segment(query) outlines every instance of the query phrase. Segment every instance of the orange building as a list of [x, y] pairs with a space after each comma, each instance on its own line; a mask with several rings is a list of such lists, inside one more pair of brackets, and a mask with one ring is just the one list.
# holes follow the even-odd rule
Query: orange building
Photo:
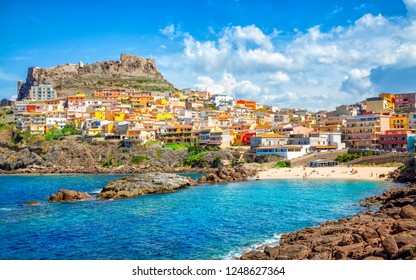
[[110, 100], [117, 99], [118, 101], [129, 100], [129, 96], [133, 95], [134, 94], [134, 90], [130, 89], [98, 89], [93, 92], [93, 97], [98, 97], [102, 100]]
[[129, 101], [133, 106], [148, 107], [149, 107], [150, 104], [154, 102], [154, 97], [149, 95], [133, 95], [129, 97]]
[[75, 94], [77, 95], [69, 96], [68, 99], [68, 106], [84, 106], [85, 104], [85, 94]]
[[250, 110], [256, 110], [257, 106], [256, 108], [256, 101], [248, 100], [237, 100], [236, 105], [237, 103], [237, 107], [244, 107]]

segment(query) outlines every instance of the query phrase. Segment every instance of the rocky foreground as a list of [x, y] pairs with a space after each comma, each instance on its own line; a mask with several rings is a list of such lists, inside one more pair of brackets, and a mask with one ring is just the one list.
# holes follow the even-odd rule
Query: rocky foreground
[[302, 260], [306, 259], [321, 260], [347, 260], [351, 259], [362, 260], [409, 259], [416, 260], [416, 185], [410, 185], [403, 189], [393, 189], [365, 201], [371, 204], [377, 203], [381, 205], [380, 210], [374, 213], [368, 212], [334, 222], [326, 222], [319, 227], [303, 229], [293, 233], [282, 235], [279, 246], [273, 247], [267, 247], [243, 254], [240, 259], [245, 260]]
[[194, 185], [196, 184], [192, 178], [182, 176], [174, 174], [155, 172], [154, 173], [140, 174], [121, 178], [106, 185], [97, 196], [98, 199], [109, 199], [130, 198], [147, 194], [155, 194], [168, 193]]

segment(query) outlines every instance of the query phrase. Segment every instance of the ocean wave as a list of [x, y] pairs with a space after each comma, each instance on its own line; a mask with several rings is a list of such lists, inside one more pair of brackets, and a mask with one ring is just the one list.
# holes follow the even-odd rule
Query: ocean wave
[[10, 208], [0, 208], [0, 211], [11, 211], [14, 209]]
[[234, 250], [228, 253], [223, 259], [226, 260], [232, 260], [241, 257], [243, 253], [245, 253], [251, 251], [261, 251], [266, 247], [275, 247], [279, 245], [281, 237], [281, 234], [274, 234], [272, 238], [264, 240], [263, 242], [259, 243], [257, 243], [248, 247], [246, 247]]
[[100, 193], [102, 189], [97, 189], [90, 192], [92, 194], [96, 194]]

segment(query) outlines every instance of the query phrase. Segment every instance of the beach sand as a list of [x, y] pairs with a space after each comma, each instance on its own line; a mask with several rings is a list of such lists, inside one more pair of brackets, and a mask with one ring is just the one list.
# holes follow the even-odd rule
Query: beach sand
[[[394, 171], [398, 167], [347, 167], [340, 166], [336, 167], [325, 167], [313, 168], [309, 167], [279, 168], [274, 168], [264, 171], [258, 171], [258, 179], [331, 179], [354, 180], [385, 180], [385, 179], [390, 171]], [[387, 175], [379, 179], [381, 174]]]

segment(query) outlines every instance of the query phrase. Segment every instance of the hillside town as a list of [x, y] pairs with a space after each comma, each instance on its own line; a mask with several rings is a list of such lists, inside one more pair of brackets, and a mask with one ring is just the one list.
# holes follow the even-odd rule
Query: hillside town
[[189, 88], [165, 92], [155, 91], [144, 92], [129, 88], [96, 89], [91, 94], [77, 93], [63, 97], [52, 85], [40, 84], [31, 87], [29, 96], [19, 101], [2, 100], [2, 104], [12, 111], [12, 121], [18, 130], [34, 134], [50, 134], [70, 126], [79, 132], [78, 139], [111, 140], [128, 140], [144, 144], [150, 141], [158, 141], [163, 144], [182, 144], [198, 147], [219, 147], [223, 149], [235, 146], [246, 148], [248, 152], [257, 156], [277, 155], [290, 160], [314, 152], [339, 150], [349, 148], [383, 152], [414, 152], [415, 147], [416, 111], [416, 93], [380, 94], [357, 103], [339, 106], [332, 111], [307, 112], [307, 110], [283, 108], [258, 103], [254, 100], [239, 100], [224, 94], [213, 94], [207, 91], [199, 91]]

